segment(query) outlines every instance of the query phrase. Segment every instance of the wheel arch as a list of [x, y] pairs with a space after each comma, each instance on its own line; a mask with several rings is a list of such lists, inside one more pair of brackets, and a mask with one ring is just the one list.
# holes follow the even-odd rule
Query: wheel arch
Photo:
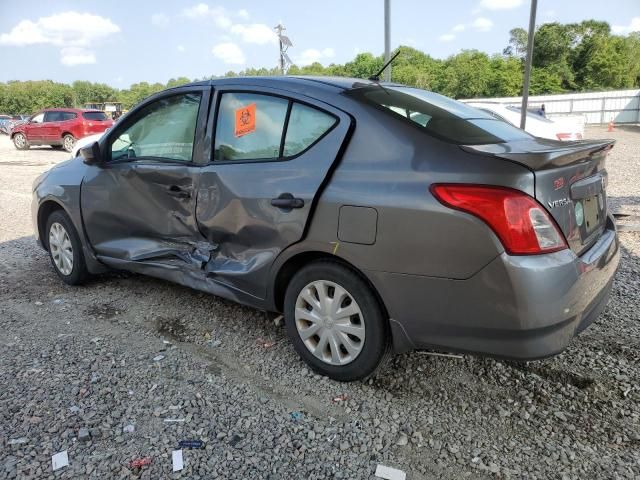
[[389, 318], [388, 312], [383, 300], [375, 286], [365, 274], [353, 264], [341, 257], [321, 251], [315, 251], [311, 250], [298, 253], [290, 257], [281, 265], [276, 274], [274, 279], [272, 297], [274, 306], [276, 307], [277, 311], [282, 312], [284, 308], [284, 299], [287, 287], [290, 281], [297, 272], [306, 265], [314, 261], [323, 260], [332, 261], [349, 269], [361, 278], [369, 287], [373, 293], [383, 311], [385, 318]]
[[48, 238], [46, 234], [46, 224], [49, 217], [52, 213], [60, 209], [68, 215], [69, 215], [65, 208], [58, 202], [52, 199], [48, 199], [42, 202], [38, 208], [37, 217], [37, 221], [38, 235], [44, 249], [48, 251], [49, 248], [48, 243]]
[[66, 130], [62, 132], [60, 136], [60, 139], [64, 139], [65, 136], [68, 135], [72, 136], [75, 139], [77, 139], [76, 135], [74, 135], [74, 133], [68, 130]]

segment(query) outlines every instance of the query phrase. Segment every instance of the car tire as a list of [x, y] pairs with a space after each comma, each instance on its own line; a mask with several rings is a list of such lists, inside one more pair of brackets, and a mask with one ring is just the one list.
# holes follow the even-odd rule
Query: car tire
[[67, 134], [63, 136], [62, 143], [63, 148], [68, 152], [72, 152], [73, 148], [75, 145], [76, 140], [74, 136], [70, 134]]
[[72, 222], [66, 213], [61, 210], [56, 210], [51, 214], [47, 220], [45, 234], [45, 238], [51, 262], [54, 269], [60, 278], [66, 283], [70, 285], [78, 285], [84, 283], [89, 275], [83, 253], [82, 245], [77, 232]]
[[[311, 263], [296, 273], [287, 286], [284, 304], [286, 329], [295, 349], [302, 359], [316, 372], [336, 380], [346, 382], [365, 379], [374, 373], [386, 356], [389, 344], [388, 326], [385, 314], [373, 290], [361, 276], [337, 261], [323, 260]], [[331, 308], [335, 300], [341, 303]]]
[[29, 144], [25, 135], [21, 133], [16, 133], [13, 137], [13, 142], [16, 149], [21, 150], [25, 150], [29, 149]]

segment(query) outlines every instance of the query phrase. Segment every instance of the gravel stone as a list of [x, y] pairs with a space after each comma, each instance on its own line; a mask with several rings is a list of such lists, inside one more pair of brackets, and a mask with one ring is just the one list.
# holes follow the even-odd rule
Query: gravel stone
[[[467, 479], [640, 478], [640, 235], [631, 216], [619, 221], [622, 258], [609, 303], [596, 322], [574, 339], [566, 352], [549, 359], [523, 364], [467, 355], [460, 359], [426, 356], [416, 352], [391, 357], [384, 367], [366, 382], [338, 383], [314, 374], [297, 358], [283, 330], [261, 312], [160, 280], [122, 272], [107, 272], [80, 288], [64, 285], [53, 271], [46, 253], [34, 243], [30, 214], [31, 183], [41, 173], [69, 155], [44, 146], [17, 152], [6, 136], [0, 135], [0, 445], [0, 479], [171, 478], [171, 454], [180, 440], [201, 439], [205, 448], [185, 451], [185, 469], [174, 478], [207, 479], [372, 479], [378, 463], [402, 469], [410, 479], [445, 478]], [[640, 129], [589, 127], [586, 134], [592, 138], [612, 137], [618, 141], [607, 159], [609, 209], [640, 217]], [[70, 466], [51, 472], [51, 455], [68, 449]], [[130, 461], [146, 457], [153, 459], [149, 466], [133, 470]], [[276, 341], [270, 349], [261, 348], [258, 338]], [[343, 394], [347, 401], [331, 402]]]

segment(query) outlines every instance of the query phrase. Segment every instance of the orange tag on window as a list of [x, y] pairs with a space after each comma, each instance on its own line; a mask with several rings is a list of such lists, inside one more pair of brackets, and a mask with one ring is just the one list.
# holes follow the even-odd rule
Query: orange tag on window
[[255, 118], [256, 112], [256, 104], [254, 103], [235, 110], [235, 136], [240, 137], [255, 131], [256, 127], [256, 122]]

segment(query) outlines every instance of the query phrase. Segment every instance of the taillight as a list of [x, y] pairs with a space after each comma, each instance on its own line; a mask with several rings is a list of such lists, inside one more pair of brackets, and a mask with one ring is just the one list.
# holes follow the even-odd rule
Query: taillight
[[557, 139], [561, 141], [565, 141], [577, 139], [581, 139], [582, 138], [578, 138], [578, 134], [566, 133], [557, 133], [556, 135]]
[[433, 195], [444, 205], [473, 215], [481, 219], [495, 232], [509, 255], [527, 255], [549, 253], [567, 248], [566, 241], [554, 221], [540, 204], [532, 197], [520, 191], [504, 187], [464, 184], [435, 184], [430, 188]]

